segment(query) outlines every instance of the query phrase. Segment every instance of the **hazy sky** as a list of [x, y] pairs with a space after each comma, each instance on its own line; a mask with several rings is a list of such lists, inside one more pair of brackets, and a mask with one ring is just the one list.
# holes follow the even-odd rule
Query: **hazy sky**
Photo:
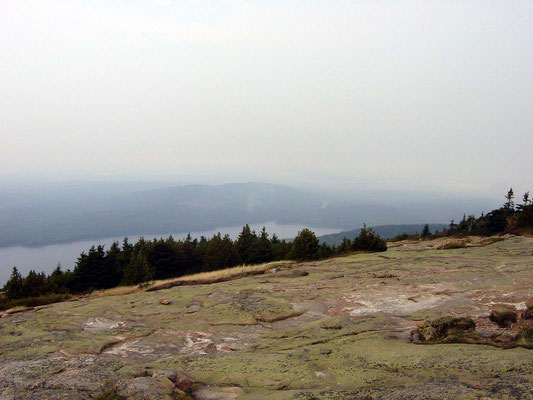
[[533, 183], [533, 0], [432, 1], [360, 0], [301, 1], [187, 0], [84, 1], [2, 0], [0, 4], [0, 175], [5, 177], [172, 179], [187, 182], [267, 181], [274, 183], [438, 190], [500, 195], [510, 185], [526, 189]]

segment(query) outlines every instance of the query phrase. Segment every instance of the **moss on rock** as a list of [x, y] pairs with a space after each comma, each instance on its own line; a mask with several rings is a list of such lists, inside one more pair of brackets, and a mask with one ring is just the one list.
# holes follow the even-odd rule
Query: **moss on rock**
[[472, 319], [468, 317], [457, 317], [447, 316], [425, 322], [414, 331], [416, 338], [421, 342], [428, 342], [432, 343], [436, 342], [445, 343], [458, 343], [467, 342], [468, 337], [474, 332], [476, 325]]
[[505, 327], [512, 323], [516, 323], [518, 314], [515, 306], [504, 304], [497, 304], [492, 310], [490, 314], [489, 319], [493, 322], [497, 324], [501, 327]]

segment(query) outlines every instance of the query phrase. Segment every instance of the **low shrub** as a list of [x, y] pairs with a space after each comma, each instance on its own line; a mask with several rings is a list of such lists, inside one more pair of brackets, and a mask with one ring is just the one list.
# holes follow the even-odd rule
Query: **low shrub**
[[5, 310], [16, 307], [33, 307], [50, 304], [58, 302], [64, 301], [70, 298], [72, 296], [65, 294], [49, 294], [35, 297], [31, 297], [13, 300], [3, 299], [0, 303], [0, 310]]
[[442, 250], [453, 249], [466, 248], [468, 243], [464, 240], [452, 240], [450, 241], [446, 241], [437, 247], [437, 249]]
[[113, 389], [108, 389], [101, 394], [96, 397], [95, 396], [95, 400], [125, 400], [125, 398], [121, 396], [117, 393], [115, 388], [111, 388]]
[[448, 316], [425, 322], [425, 323], [417, 328], [415, 332], [419, 341], [424, 342], [439, 342], [446, 343], [461, 342], [465, 340], [465, 334], [471, 333], [475, 330], [476, 324], [470, 317], [456, 317]]
[[532, 349], [533, 347], [533, 326], [526, 326], [521, 328], [516, 338], [516, 342], [518, 346]]
[[494, 306], [491, 312], [489, 318], [491, 321], [497, 324], [501, 327], [507, 326], [511, 323], [517, 322], [517, 311], [514, 306], [503, 304]]
[[372, 228], [367, 228], [365, 224], [358, 235], [353, 241], [352, 248], [354, 251], [358, 251], [381, 252], [387, 250], [387, 242], [374, 232]]

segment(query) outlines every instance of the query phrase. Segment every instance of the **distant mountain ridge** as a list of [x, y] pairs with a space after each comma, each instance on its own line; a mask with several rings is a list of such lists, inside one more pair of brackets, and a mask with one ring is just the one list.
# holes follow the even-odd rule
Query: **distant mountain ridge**
[[480, 200], [450, 199], [430, 199], [422, 194], [409, 199], [360, 193], [349, 198], [327, 191], [310, 190], [257, 182], [215, 185], [186, 185], [154, 188], [148, 185], [149, 190], [132, 189], [102, 185], [55, 186], [47, 191], [41, 188], [33, 192], [15, 193], [0, 192], [0, 247], [19, 245], [32, 246], [135, 235], [165, 234], [206, 231], [222, 227], [264, 223], [270, 221], [280, 224], [296, 224], [314, 227], [348, 230], [366, 223], [370, 226], [389, 224], [404, 224], [428, 220], [444, 222], [470, 212], [489, 209], [490, 205]]
[[[405, 224], [403, 225], [381, 225], [372, 227], [373, 230], [379, 235], [385, 239], [391, 239], [401, 234], [405, 233], [410, 234], [421, 233], [425, 225], [426, 224]], [[337, 233], [320, 236], [319, 240], [331, 246], [336, 245], [340, 245], [342, 241], [345, 237], [351, 240], [359, 235], [361, 228], [345, 231]], [[428, 224], [431, 232], [440, 231], [448, 227], [444, 224]]]

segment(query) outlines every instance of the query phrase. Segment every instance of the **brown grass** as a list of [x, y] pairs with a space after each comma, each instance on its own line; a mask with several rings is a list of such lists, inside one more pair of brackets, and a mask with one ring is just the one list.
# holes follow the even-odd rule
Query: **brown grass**
[[466, 248], [467, 246], [467, 241], [465, 240], [450, 240], [442, 243], [435, 248], [441, 250], [453, 249]]
[[153, 291], [170, 288], [175, 286], [186, 285], [190, 285], [209, 284], [231, 280], [249, 276], [262, 274], [274, 268], [285, 267], [294, 263], [291, 261], [280, 261], [278, 262], [274, 262], [250, 266], [242, 266], [190, 275], [172, 279], [159, 281], [155, 282], [146, 288], [145, 291]]
[[9, 315], [22, 312], [28, 311], [33, 309], [33, 307], [20, 306], [16, 306], [8, 309], [4, 311], [4, 313]]
[[98, 291], [91, 293], [91, 298], [96, 298], [108, 296], [117, 296], [131, 294], [136, 293], [142, 291], [141, 287], [139, 287], [143, 285], [137, 285], [133, 286], [120, 286], [108, 289]]
[[473, 244], [474, 247], [482, 247], [505, 240], [506, 239], [502, 237], [493, 236], [485, 238], [484, 238]]

